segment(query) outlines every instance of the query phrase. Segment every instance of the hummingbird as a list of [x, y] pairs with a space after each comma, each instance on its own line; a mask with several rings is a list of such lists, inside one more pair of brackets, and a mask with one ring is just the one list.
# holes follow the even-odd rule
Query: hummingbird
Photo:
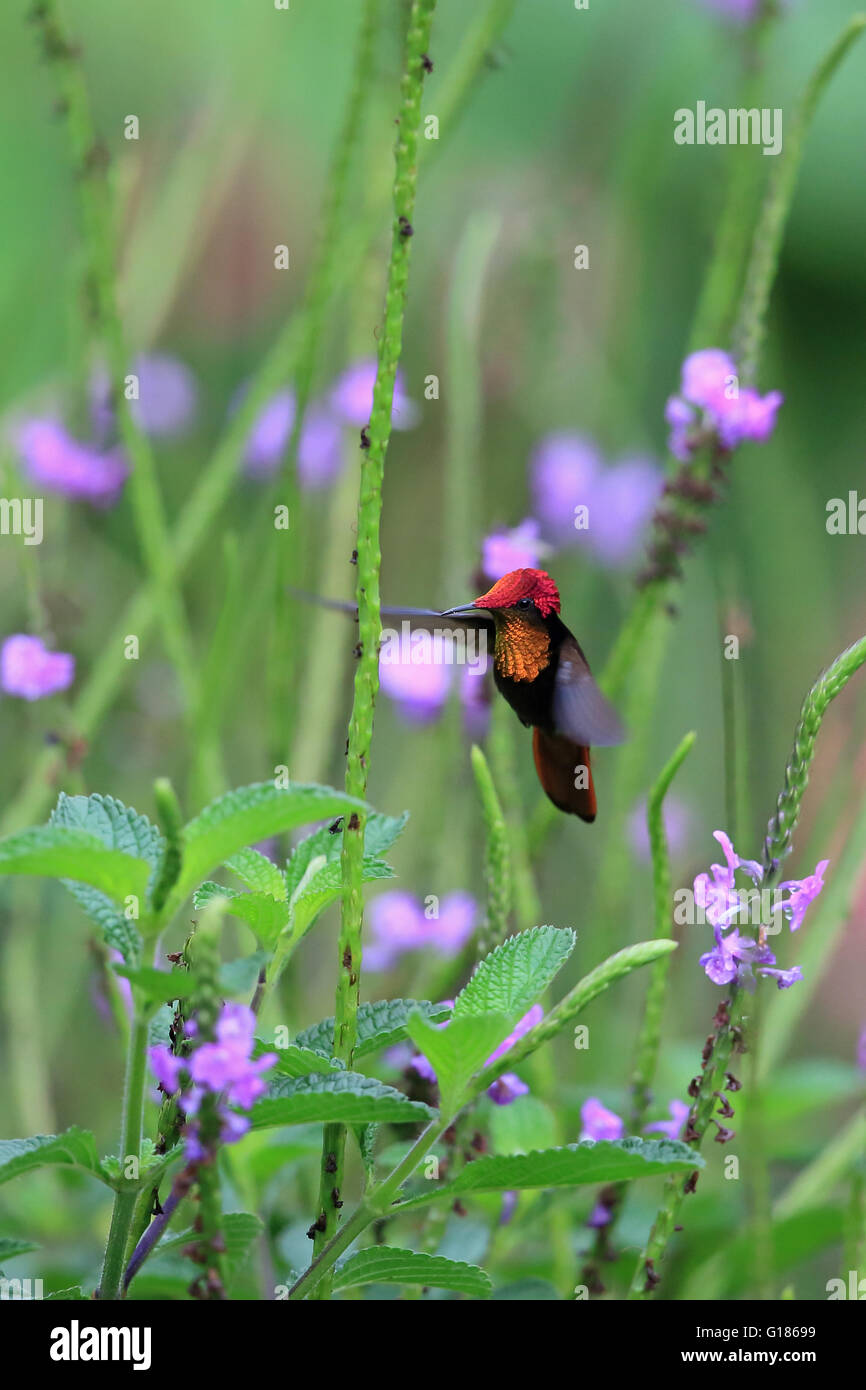
[[[382, 617], [406, 619], [420, 627], [471, 625], [493, 641], [493, 676], [496, 687], [524, 725], [533, 729], [533, 754], [537, 775], [544, 792], [558, 809], [590, 823], [596, 819], [597, 804], [590, 760], [590, 746], [609, 746], [623, 742], [625, 735], [621, 720], [592, 677], [588, 661], [576, 638], [560, 619], [560, 596], [554, 580], [543, 569], [519, 568], [498, 579], [487, 592], [466, 604], [445, 610], [381, 607]], [[357, 614], [356, 606], [332, 600], [318, 600], [328, 606]]]

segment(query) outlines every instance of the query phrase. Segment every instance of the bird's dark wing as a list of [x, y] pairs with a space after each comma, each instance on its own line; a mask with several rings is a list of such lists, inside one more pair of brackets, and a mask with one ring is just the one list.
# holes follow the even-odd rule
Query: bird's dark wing
[[626, 736], [621, 720], [592, 677], [587, 663], [575, 639], [569, 635], [560, 645], [552, 705], [554, 731], [582, 745], [608, 746], [623, 742]]
[[[379, 609], [382, 620], [399, 621], [408, 620], [414, 629], [444, 631], [465, 631], [468, 627], [493, 632], [493, 619], [485, 610], [460, 615], [444, 614], [437, 610], [411, 607], [383, 606]], [[290, 587], [286, 590], [291, 597], [335, 611], [341, 612], [357, 620], [357, 602], [330, 599]]]

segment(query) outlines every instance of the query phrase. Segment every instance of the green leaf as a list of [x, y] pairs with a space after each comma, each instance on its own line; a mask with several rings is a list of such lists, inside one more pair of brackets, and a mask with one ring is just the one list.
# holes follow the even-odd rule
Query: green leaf
[[144, 903], [150, 866], [145, 860], [132, 857], [121, 850], [107, 848], [101, 839], [87, 831], [59, 825], [48, 825], [13, 834], [0, 841], [0, 874], [28, 874], [75, 880], [98, 889], [117, 901], [134, 894]]
[[[342, 866], [338, 863], [324, 863], [321, 868], [302, 881], [291, 900], [292, 918], [292, 936], [299, 941], [313, 925], [319, 915], [342, 895]], [[362, 864], [361, 881], [365, 883], [394, 878], [395, 872], [385, 861], [365, 856]]]
[[218, 798], [184, 828], [184, 859], [180, 876], [171, 896], [172, 903], [179, 903], [214, 869], [251, 844], [309, 822], [349, 811], [366, 809], [366, 803], [327, 786], [295, 784], [280, 789], [272, 782], [264, 782], [236, 789]]
[[187, 997], [193, 993], [199, 982], [191, 972], [184, 970], [161, 971], [153, 967], [130, 967], [117, 965], [113, 968], [118, 975], [128, 979], [133, 988], [139, 993], [146, 1011], [150, 1011], [164, 1003]]
[[60, 1135], [52, 1136], [39, 1135], [23, 1139], [0, 1140], [0, 1184], [24, 1173], [45, 1166], [68, 1166], [81, 1169], [110, 1185], [109, 1176], [98, 1158], [92, 1133], [74, 1126]]
[[426, 1192], [400, 1204], [400, 1211], [442, 1197], [450, 1198], [473, 1193], [614, 1183], [674, 1172], [687, 1173], [704, 1166], [704, 1160], [692, 1149], [678, 1141], [630, 1138], [614, 1141], [589, 1141], [526, 1154], [483, 1157], [467, 1165], [454, 1180], [437, 1188], [428, 1182]]
[[[290, 898], [295, 893], [314, 860], [323, 856], [325, 863], [340, 863], [343, 836], [341, 827], [335, 832], [324, 826], [298, 843], [288, 863], [286, 871], [287, 892]], [[392, 845], [402, 831], [410, 815], [407, 811], [400, 817], [390, 817], [373, 811], [365, 821], [364, 858], [377, 859]]]
[[268, 857], [251, 847], [247, 847], [239, 851], [226, 860], [226, 865], [244, 884], [247, 888], [255, 892], [266, 894], [278, 901], [285, 901], [287, 897], [286, 877], [282, 870]]
[[263, 1052], [275, 1051], [279, 1059], [274, 1068], [274, 1075], [283, 1075], [295, 1079], [315, 1073], [327, 1074], [343, 1068], [333, 1059], [324, 1055], [320, 1052], [295, 1044], [291, 1044], [285, 1048], [272, 1048], [264, 1043], [259, 1043]]
[[140, 962], [142, 953], [142, 937], [135, 926], [134, 920], [127, 917], [106, 894], [95, 888], [64, 878], [61, 882], [79, 904], [88, 917], [99, 927], [106, 943], [120, 952], [127, 964], [134, 966]]
[[336, 1290], [371, 1284], [395, 1283], [440, 1288], [463, 1294], [473, 1298], [484, 1299], [490, 1295], [492, 1284], [486, 1272], [478, 1266], [427, 1253], [385, 1246], [375, 1246], [360, 1251], [348, 1258], [336, 1271], [333, 1285]]
[[208, 880], [196, 890], [193, 896], [194, 908], [201, 909], [218, 898], [225, 902], [227, 912], [245, 921], [250, 927], [260, 944], [269, 948], [273, 946], [288, 923], [290, 914], [288, 904], [277, 900], [268, 894], [256, 892], [240, 893]]
[[402, 1093], [374, 1079], [357, 1073], [338, 1071], [293, 1079], [283, 1076], [276, 1077], [269, 1085], [267, 1095], [254, 1105], [250, 1116], [253, 1130], [280, 1125], [311, 1122], [326, 1123], [361, 1124], [370, 1122], [415, 1123], [428, 1120], [433, 1112], [426, 1105], [408, 1100]]
[[145, 816], [112, 797], [99, 794], [71, 796], [61, 793], [56, 806], [50, 815], [49, 824], [84, 830], [100, 839], [107, 848], [118, 849], [135, 858], [144, 859], [154, 871], [160, 867], [165, 847], [165, 840], [159, 829]]
[[13, 1258], [17, 1256], [39, 1250], [39, 1245], [24, 1239], [9, 1237], [0, 1237], [0, 1262]]
[[[354, 1055], [356, 1060], [364, 1056], [382, 1050], [408, 1037], [408, 1020], [414, 1012], [433, 1022], [439, 1022], [451, 1016], [451, 1004], [435, 1004], [425, 1001], [395, 999], [360, 1004], [357, 1017], [357, 1037]], [[331, 1055], [333, 1051], [334, 1028], [335, 1020], [330, 1017], [300, 1032], [295, 1039], [296, 1045]]]
[[509, 937], [480, 962], [468, 983], [457, 997], [454, 1008], [454, 1020], [468, 1016], [475, 1017], [496, 1012], [515, 1021], [525, 1014], [553, 979], [574, 949], [576, 935], [572, 930], [545, 926], [539, 926]]
[[249, 995], [258, 982], [260, 974], [271, 958], [271, 953], [264, 951], [258, 951], [250, 955], [223, 963], [219, 968], [218, 984], [220, 992], [224, 995], [234, 998]]
[[453, 1113], [463, 1105], [469, 1081], [484, 1065], [492, 1053], [507, 1035], [514, 1019], [501, 1015], [491, 1014], [454, 1018], [444, 1027], [438, 1028], [430, 1024], [419, 1014], [412, 1014], [408, 1024], [409, 1036], [431, 1064], [436, 1074], [443, 1111]]

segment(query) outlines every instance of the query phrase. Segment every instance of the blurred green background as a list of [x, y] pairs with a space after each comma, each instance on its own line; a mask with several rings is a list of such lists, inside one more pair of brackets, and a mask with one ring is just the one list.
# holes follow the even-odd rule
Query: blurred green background
[[[478, 546], [495, 525], [514, 526], [531, 511], [527, 467], [533, 445], [552, 429], [589, 433], [607, 458], [636, 450], [665, 460], [664, 400], [674, 391], [721, 204], [725, 150], [674, 145], [673, 110], [697, 102], [734, 106], [741, 60], [739, 32], [690, 0], [620, 0], [579, 13], [565, 0], [523, 0], [517, 7], [458, 121], [420, 178], [403, 362], [407, 391], [422, 407], [418, 427], [393, 436], [385, 474], [382, 587], [385, 602], [445, 606], [471, 598]], [[174, 518], [205, 468], [235, 395], [300, 299], [313, 254], [330, 150], [343, 112], [359, 12], [357, 0], [293, 1], [287, 14], [263, 3], [79, 0], [63, 7], [81, 46], [99, 131], [109, 147], [122, 206], [122, 302], [130, 349], [170, 351], [193, 368], [202, 394], [195, 431], [156, 453], [168, 511]], [[811, 131], [785, 242], [758, 385], [786, 395], [772, 441], [740, 449], [706, 541], [686, 564], [640, 781], [643, 794], [686, 729], [699, 737], [675, 790], [688, 815], [673, 880], [685, 886], [716, 854], [710, 831], [725, 826], [719, 606], [735, 604], [750, 631], [738, 668], [746, 701], [749, 838], [738, 850], [755, 857], [779, 788], [800, 701], [817, 672], [866, 628], [862, 537], [826, 534], [825, 502], [861, 486], [866, 302], [863, 51], [855, 50], [827, 91]], [[150, 635], [90, 746], [72, 758], [62, 786], [110, 793], [152, 815], [152, 778], [171, 775], [189, 814], [222, 787], [267, 778], [280, 760], [299, 778], [340, 783], [355, 635], [342, 618], [288, 606], [292, 656], [281, 731], [275, 718], [269, 613], [251, 609], [224, 672], [217, 786], [198, 767], [158, 629]], [[0, 301], [7, 332], [0, 368], [0, 406], [10, 421], [60, 398], [71, 421], [80, 413], [86, 358], [77, 198], [52, 80], [18, 0], [0, 14], [6, 77], [0, 89], [0, 186], [3, 190]], [[114, 1143], [123, 1049], [93, 1002], [99, 974], [83, 916], [61, 888], [22, 884], [0, 895], [2, 980], [0, 1132], [10, 1136], [86, 1122], [109, 1151]], [[463, 888], [483, 899], [480, 816], [456, 713], [425, 729], [407, 725], [384, 697], [378, 707], [369, 799], [380, 810], [413, 816], [393, 856], [403, 886], [423, 897]], [[557, 821], [538, 864], [543, 920], [577, 928], [576, 972], [650, 930], [649, 874], [619, 823], [605, 826], [619, 753], [597, 756], [598, 824]], [[48, 495], [37, 582], [58, 649], [75, 653], [80, 684], [143, 573], [126, 496], [104, 513]], [[374, 354], [388, 242], [388, 194], [404, 6], [389, 0], [344, 231], [361, 264], [332, 304], [314, 386], [323, 390], [350, 361]], [[442, 474], [459, 386], [449, 329], [468, 287], [455, 279], [465, 236], [480, 213], [499, 224], [480, 297], [477, 352], [484, 406], [466, 525], [475, 551], [450, 572]], [[824, 728], [791, 871], [837, 856], [866, 782], [862, 698], [856, 681]], [[866, 901], [862, 894], [796, 1036], [795, 1054], [826, 1060], [844, 1103], [863, 1006]], [[260, 485], [242, 478], [186, 575], [185, 591], [200, 659], [204, 659], [222, 605], [224, 539], [236, 535], [248, 594], [274, 540]], [[326, 492], [292, 498], [293, 577], [307, 588], [349, 597], [358, 450], [351, 432], [342, 479]], [[624, 1103], [641, 978], [614, 992], [589, 1053], [562, 1052], [563, 1142], [577, 1138], [572, 1106], [590, 1094]], [[857, 7], [842, 0], [794, 1], [767, 43], [763, 103], [789, 114], [813, 63]], [[563, 615], [599, 669], [633, 597], [632, 573], [596, 569], [581, 550], [548, 558], [563, 595]], [[718, 996], [695, 963], [700, 946], [688, 934], [673, 966], [660, 1097], [682, 1095]], [[75, 740], [70, 694], [32, 705], [0, 699], [2, 805], [11, 805], [47, 736]], [[332, 1012], [335, 913], [304, 946], [286, 993], [285, 1021], [294, 1029]], [[7, 1188], [2, 1210], [18, 1225], [71, 1240], [79, 1225], [70, 1199], [46, 1216], [38, 1183]], [[19, 540], [0, 539], [0, 635], [28, 630], [28, 593]], [[460, 0], [440, 0], [424, 112], [431, 114], [470, 16]], [[389, 980], [370, 976], [364, 994], [421, 992], [438, 984], [415, 956]], [[526, 733], [512, 720], [520, 799], [528, 817], [539, 799]], [[819, 1113], [813, 1145], [844, 1112], [831, 1106]], [[590, 246], [590, 271], [573, 270], [575, 244]], [[273, 247], [290, 246], [290, 271], [273, 270]], [[122, 139], [127, 114], [140, 117], [140, 141]], [[781, 1170], [810, 1148], [794, 1134]], [[423, 399], [427, 375], [440, 376], [440, 400]], [[371, 218], [378, 229], [368, 256], [360, 255]], [[314, 687], [324, 647], [328, 691]]]

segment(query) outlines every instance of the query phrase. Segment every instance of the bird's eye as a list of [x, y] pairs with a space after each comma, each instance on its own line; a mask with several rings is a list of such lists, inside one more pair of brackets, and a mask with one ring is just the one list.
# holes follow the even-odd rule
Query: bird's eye
[[523, 598], [515, 605], [520, 609], [526, 610], [533, 606], [531, 598]]

